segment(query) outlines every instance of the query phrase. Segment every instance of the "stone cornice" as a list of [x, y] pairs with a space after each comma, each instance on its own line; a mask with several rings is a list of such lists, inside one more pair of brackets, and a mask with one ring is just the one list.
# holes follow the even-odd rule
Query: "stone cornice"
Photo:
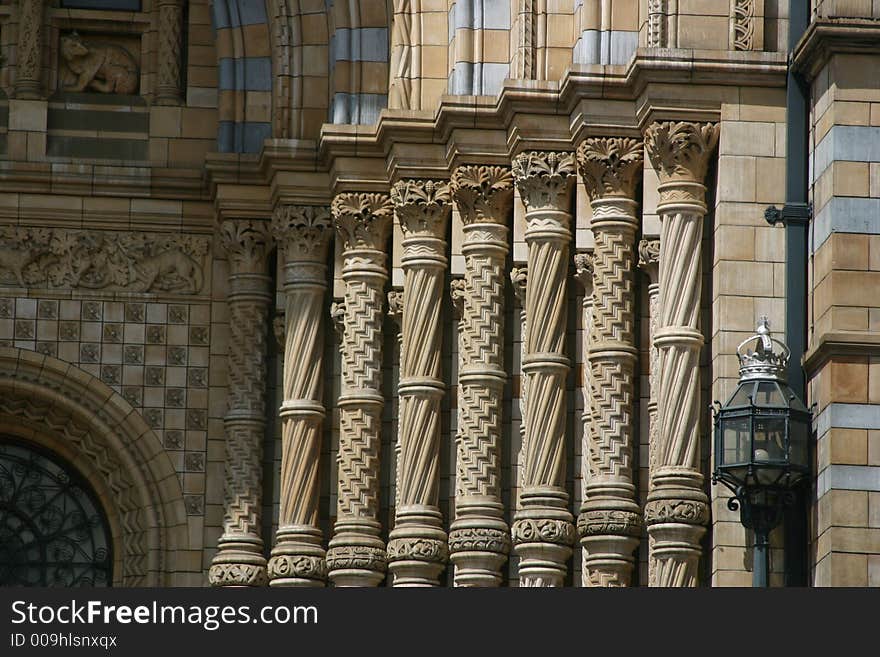
[[813, 338], [811, 346], [805, 354], [802, 360], [803, 367], [808, 376], [817, 372], [829, 359], [839, 356], [845, 356], [876, 357], [880, 356], [880, 335], [853, 331], [832, 331]]
[[811, 82], [833, 54], [868, 54], [877, 55], [880, 41], [880, 23], [875, 19], [843, 18], [833, 19], [821, 18], [811, 23], [795, 49], [793, 64], [794, 70]]

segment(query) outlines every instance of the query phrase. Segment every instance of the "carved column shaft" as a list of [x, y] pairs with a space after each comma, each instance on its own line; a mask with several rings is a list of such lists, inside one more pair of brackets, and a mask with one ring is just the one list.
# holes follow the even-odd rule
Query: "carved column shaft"
[[331, 232], [329, 208], [314, 206], [279, 206], [273, 218], [273, 230], [284, 255], [284, 289], [286, 298], [283, 385], [284, 400], [280, 410], [282, 430], [282, 458], [280, 478], [280, 504], [278, 530], [269, 565], [270, 584], [274, 586], [323, 586], [326, 575], [322, 535], [318, 525], [319, 485], [319, 468], [322, 424], [325, 414], [322, 398], [323, 379], [324, 298], [326, 291], [326, 257]]
[[182, 92], [181, 57], [184, 29], [182, 0], [159, 0], [158, 7], [159, 13], [158, 30], [158, 58], [156, 96], [156, 104], [163, 105], [172, 105], [180, 103]]
[[398, 503], [395, 516], [395, 526], [389, 536], [388, 559], [394, 586], [437, 586], [448, 555], [447, 537], [442, 528], [442, 516], [438, 507], [439, 488], [440, 405], [444, 390], [441, 368], [442, 294], [447, 263], [445, 238], [451, 199], [448, 185], [442, 181], [404, 180], [393, 185], [392, 194], [396, 217], [403, 231], [403, 254], [401, 263], [404, 273], [402, 324], [402, 346], [399, 387], [399, 414]]
[[[590, 481], [590, 434], [593, 424], [593, 379], [590, 373], [590, 327], [593, 322], [593, 254], [589, 252], [575, 253], [574, 260], [575, 277], [584, 288], [584, 295], [581, 300], [581, 357], [582, 369], [581, 394], [583, 398], [583, 411], [581, 415], [581, 500], [586, 499], [587, 485]], [[590, 572], [585, 567], [581, 571], [581, 586], [590, 586]], [[582, 547], [582, 563], [586, 563], [587, 549]]]
[[634, 441], [633, 405], [635, 366], [637, 357], [634, 332], [634, 294], [635, 236], [638, 224], [634, 194], [643, 162], [641, 141], [627, 138], [589, 138], [578, 149], [579, 168], [592, 202], [593, 215], [591, 225], [595, 241], [593, 256], [593, 305], [588, 348], [592, 409], [588, 441], [589, 476], [578, 520], [578, 530], [586, 555], [584, 566], [592, 586], [626, 586], [630, 585], [642, 515], [635, 498], [632, 468]]
[[450, 558], [455, 565], [455, 586], [498, 586], [502, 579], [501, 570], [510, 548], [509, 530], [503, 518], [500, 482], [501, 475], [499, 458], [503, 392], [506, 376], [503, 359], [505, 261], [509, 249], [507, 219], [512, 204], [513, 184], [509, 169], [499, 167], [458, 167], [452, 178], [452, 189], [463, 221], [465, 273], [460, 292], [461, 314], [459, 337], [459, 422], [457, 439], [456, 516], [450, 531]]
[[700, 553], [700, 540], [705, 531], [709, 510], [699, 463], [700, 447], [700, 387], [699, 356], [703, 341], [699, 320], [702, 279], [700, 261], [703, 218], [706, 212], [704, 178], [709, 161], [718, 139], [717, 124], [653, 123], [646, 132], [646, 148], [660, 179], [658, 212], [661, 220], [659, 275], [659, 323], [654, 338], [659, 358], [657, 451], [645, 515], [651, 546], [650, 584], [656, 586], [696, 586]]
[[516, 552], [520, 557], [520, 586], [562, 586], [574, 536], [574, 528], [568, 506], [569, 497], [565, 487], [566, 381], [570, 365], [564, 351], [566, 320], [566, 302], [571, 216], [569, 209], [571, 184], [575, 171], [574, 158], [571, 153], [529, 152], [517, 156], [513, 162], [513, 172], [526, 209], [529, 283], [526, 289], [526, 309], [527, 325], [522, 369], [529, 395], [525, 435], [526, 440], [523, 483], [512, 532]]
[[229, 257], [229, 293], [227, 299], [230, 321], [229, 366], [229, 405], [224, 421], [226, 433], [226, 463], [224, 532], [218, 542], [218, 550], [209, 572], [209, 582], [215, 586], [263, 586], [268, 581], [261, 534], [262, 474], [263, 444], [265, 429], [266, 343], [269, 304], [271, 300], [271, 281], [267, 271], [267, 253], [270, 247], [267, 222], [226, 220], [222, 223], [220, 235]]
[[20, 0], [19, 7], [18, 37], [16, 58], [17, 62], [15, 92], [16, 98], [27, 99], [39, 99], [42, 95], [43, 14], [44, 0]]
[[343, 244], [343, 261], [342, 278], [345, 284], [342, 349], [342, 391], [338, 401], [340, 429], [338, 463], [338, 502], [337, 519], [327, 555], [329, 577], [336, 586], [376, 586], [384, 579], [386, 568], [385, 546], [379, 535], [379, 463], [382, 414], [384, 400], [381, 389], [384, 285], [387, 280], [386, 245], [392, 220], [392, 207], [389, 197], [383, 194], [340, 194], [333, 200], [332, 209], [336, 231]]

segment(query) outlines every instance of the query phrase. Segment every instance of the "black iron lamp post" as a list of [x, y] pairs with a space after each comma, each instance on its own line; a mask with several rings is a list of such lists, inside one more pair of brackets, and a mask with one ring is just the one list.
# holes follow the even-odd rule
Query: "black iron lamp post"
[[740, 344], [737, 350], [740, 367], [740, 384], [724, 406], [716, 401], [714, 411], [715, 445], [713, 483], [722, 483], [735, 494], [728, 501], [728, 509], [740, 511], [742, 524], [754, 531], [753, 587], [766, 587], [768, 583], [769, 532], [781, 522], [784, 508], [795, 501], [795, 489], [809, 478], [810, 462], [809, 444], [812, 414], [786, 383], [786, 373], [790, 352], [785, 344], [771, 336], [767, 317], [762, 317], [755, 335]]

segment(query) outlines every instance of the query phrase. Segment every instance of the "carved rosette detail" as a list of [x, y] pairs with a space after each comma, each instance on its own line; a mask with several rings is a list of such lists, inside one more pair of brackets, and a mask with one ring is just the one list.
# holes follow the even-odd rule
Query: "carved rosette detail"
[[225, 564], [219, 563], [215, 560], [209, 571], [209, 585], [218, 587], [229, 586], [235, 587], [246, 586], [258, 587], [267, 585], [268, 579], [265, 563], [261, 566], [236, 563]]
[[343, 373], [342, 390], [338, 402], [340, 428], [338, 462], [338, 498], [337, 519], [327, 557], [330, 579], [338, 586], [375, 586], [382, 581], [386, 569], [384, 544], [379, 537], [379, 466], [381, 421], [384, 402], [381, 388], [382, 364], [384, 286], [387, 279], [385, 246], [390, 232], [393, 208], [387, 195], [346, 193], [335, 196], [331, 206], [336, 232], [342, 242], [344, 302], [335, 306], [341, 331]]
[[[457, 167], [450, 185], [464, 225], [465, 277], [457, 282], [452, 294], [459, 304], [459, 429], [457, 437], [456, 518], [451, 527], [451, 559], [455, 565], [455, 586], [497, 586], [503, 580], [500, 570], [506, 560], [510, 544], [501, 501], [499, 457], [503, 392], [506, 376], [503, 360], [504, 302], [504, 267], [508, 249], [508, 214], [512, 205], [513, 181], [508, 168], [487, 166]], [[499, 534], [507, 540], [463, 540], [467, 537], [475, 538], [481, 533], [486, 536]]]
[[409, 179], [399, 181], [392, 187], [391, 198], [403, 235], [403, 253], [401, 262], [404, 273], [398, 419], [399, 439], [397, 503], [395, 525], [389, 536], [388, 558], [394, 586], [437, 586], [447, 555], [447, 537], [442, 528], [442, 516], [438, 507], [439, 489], [440, 405], [445, 388], [441, 376], [441, 315], [444, 272], [447, 266], [445, 235], [450, 211], [451, 194], [447, 182]]
[[[564, 351], [571, 214], [569, 210], [571, 189], [575, 173], [575, 159], [571, 153], [527, 152], [514, 157], [512, 170], [526, 210], [529, 283], [525, 297], [526, 325], [522, 371], [528, 391], [523, 468], [523, 484], [519, 497], [514, 527], [535, 523], [568, 527], [560, 534], [574, 536], [572, 517], [568, 510], [568, 494], [565, 487], [565, 384], [570, 365]], [[514, 530], [513, 542], [520, 559], [520, 586], [560, 586], [564, 578], [572, 541], [562, 542], [542, 538], [526, 541]]]
[[157, 104], [176, 104], [180, 102], [181, 96], [181, 61], [184, 25], [182, 0], [159, 0], [158, 68], [157, 89]]
[[326, 292], [326, 259], [332, 231], [328, 207], [282, 205], [277, 208], [272, 218], [272, 230], [284, 256], [285, 328], [284, 334], [283, 401], [281, 408], [282, 458], [280, 478], [280, 503], [278, 529], [269, 564], [270, 585], [275, 586], [323, 586], [326, 574], [321, 530], [318, 526], [319, 487], [318, 482], [322, 424], [325, 414], [322, 398], [323, 382], [324, 296]]
[[17, 61], [15, 91], [17, 98], [30, 99], [39, 98], [42, 87], [41, 76], [41, 58], [43, 50], [43, 8], [46, 3], [42, 0], [20, 0], [19, 7], [18, 38], [16, 56]]
[[591, 225], [595, 241], [592, 257], [592, 302], [587, 359], [589, 367], [590, 401], [589, 418], [584, 431], [589, 469], [579, 521], [588, 583], [602, 582], [611, 585], [628, 585], [634, 565], [633, 553], [638, 544], [637, 534], [618, 523], [605, 523], [606, 533], [586, 532], [596, 525], [589, 520], [599, 515], [640, 518], [640, 510], [636, 500], [632, 469], [634, 442], [633, 404], [635, 369], [637, 352], [633, 330], [635, 320], [634, 297], [635, 238], [638, 222], [634, 194], [643, 166], [642, 141], [629, 138], [587, 138], [578, 149], [578, 167], [591, 200], [593, 215]]
[[700, 540], [705, 531], [706, 516], [698, 512], [691, 523], [647, 509], [699, 506], [708, 508], [699, 465], [700, 439], [700, 387], [699, 356], [704, 340], [699, 325], [701, 287], [700, 262], [703, 219], [706, 211], [703, 179], [718, 140], [718, 125], [710, 123], [663, 122], [651, 124], [646, 133], [645, 140], [648, 154], [659, 178], [661, 232], [659, 266], [659, 320], [654, 336], [654, 345], [658, 351], [657, 410], [657, 435], [651, 451], [652, 471], [646, 513], [650, 544], [649, 584], [657, 586], [696, 586], [700, 550]]

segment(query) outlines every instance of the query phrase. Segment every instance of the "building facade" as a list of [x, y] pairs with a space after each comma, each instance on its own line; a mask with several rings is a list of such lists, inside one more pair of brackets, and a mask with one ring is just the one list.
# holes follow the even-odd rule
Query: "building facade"
[[[796, 9], [763, 0], [358, 0], [6, 0], [0, 3], [0, 482], [0, 580], [5, 584], [152, 586], [742, 586], [751, 583], [751, 536], [712, 479], [712, 400], [726, 401], [738, 383], [737, 347], [766, 315], [776, 335], [804, 336], [792, 358], [815, 418], [811, 483], [771, 537], [770, 584], [880, 586], [880, 162], [880, 11], [869, 2], [826, 0]], [[781, 206], [784, 226], [764, 220], [767, 206]], [[810, 194], [800, 202], [789, 193], [798, 179]], [[809, 157], [797, 163], [794, 139]]]

